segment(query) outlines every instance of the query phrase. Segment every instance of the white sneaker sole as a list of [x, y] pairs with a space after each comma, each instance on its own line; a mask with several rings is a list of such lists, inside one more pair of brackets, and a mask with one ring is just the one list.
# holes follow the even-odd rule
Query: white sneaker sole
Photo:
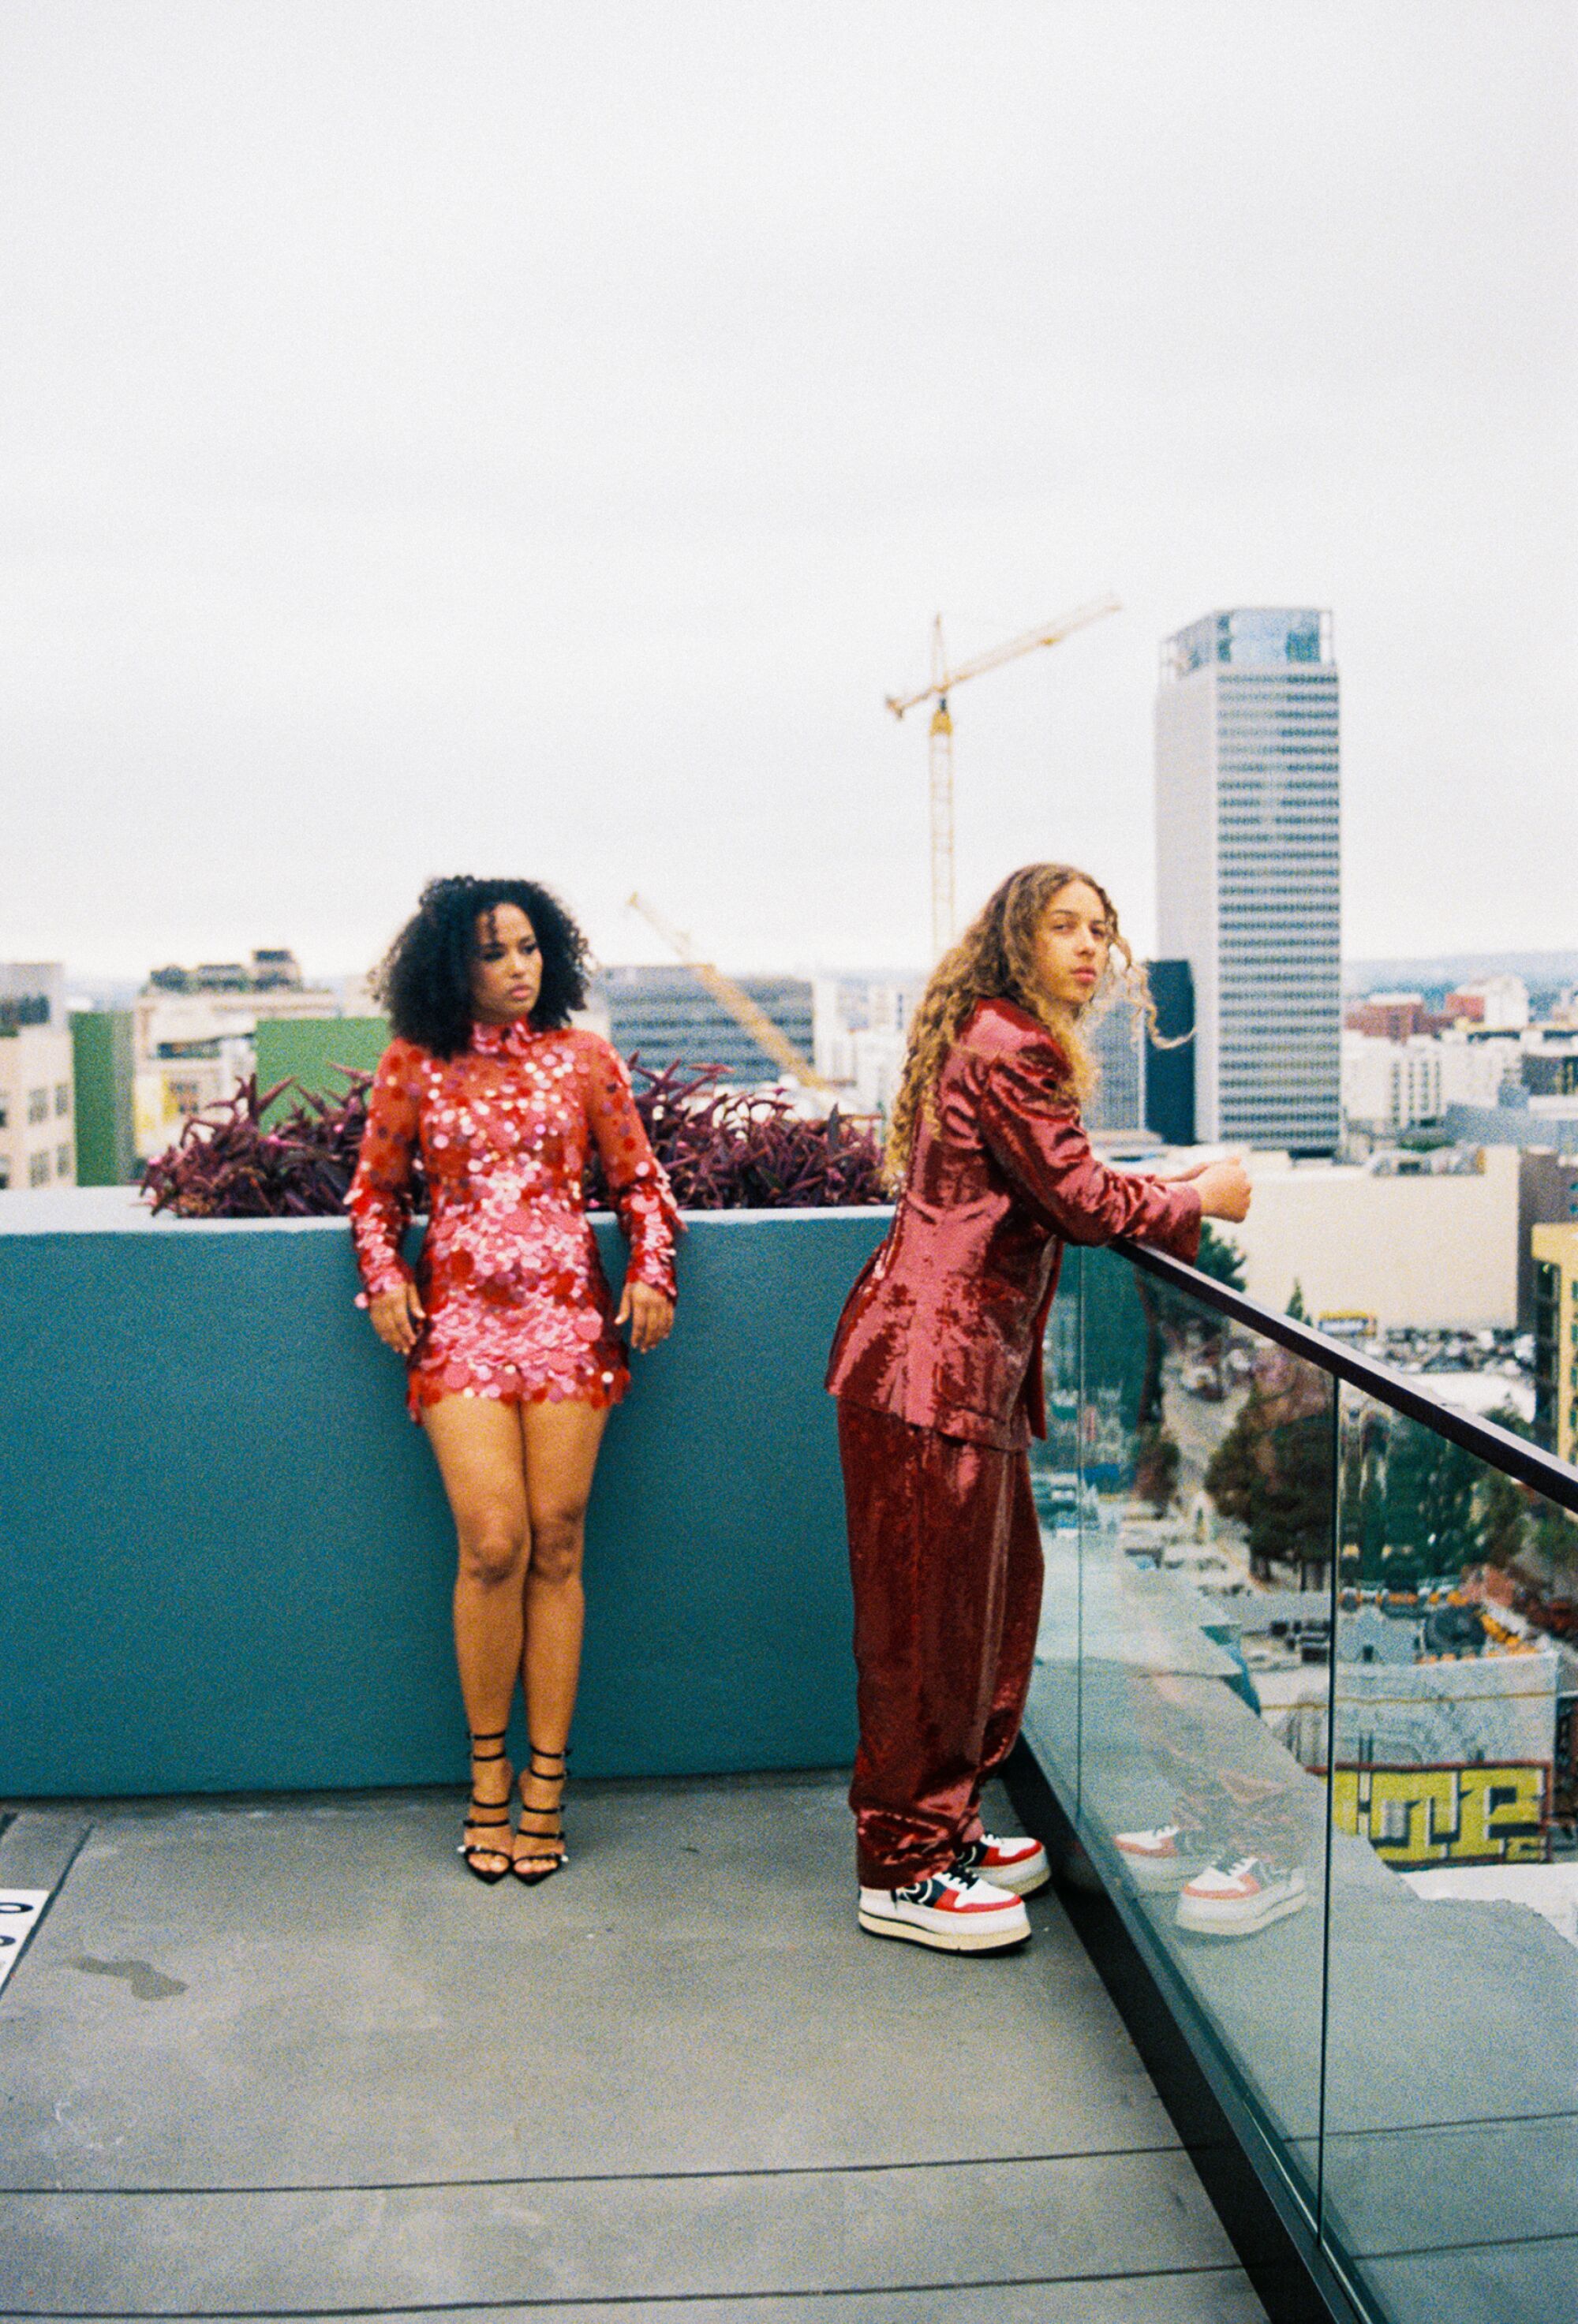
[[1026, 1942], [1031, 1932], [1026, 1915], [1010, 1916], [1007, 1930], [1000, 1922], [991, 1930], [965, 1926], [935, 1927], [900, 1918], [871, 1912], [862, 1905], [856, 1914], [860, 1928], [875, 1936], [896, 1938], [932, 1949], [958, 1953], [992, 1952], [1009, 1950]]
[[1049, 1885], [1052, 1877], [1049, 1864], [1044, 1852], [1037, 1858], [1028, 1859], [1023, 1869], [1003, 1868], [983, 1872], [980, 1877], [993, 1886], [1021, 1897], [1035, 1894]]
[[1137, 1893], [1147, 1895], [1177, 1893], [1203, 1870], [1208, 1858], [1181, 1861], [1137, 1858], [1119, 1849], [1118, 1860], [1128, 1881]]
[[1177, 1926], [1193, 1933], [1209, 1937], [1230, 1938], [1255, 1932], [1303, 1908], [1307, 1900], [1307, 1892], [1303, 1889], [1249, 1911], [1240, 1910], [1228, 1913], [1218, 1907], [1215, 1912], [1180, 1897], [1177, 1916]]

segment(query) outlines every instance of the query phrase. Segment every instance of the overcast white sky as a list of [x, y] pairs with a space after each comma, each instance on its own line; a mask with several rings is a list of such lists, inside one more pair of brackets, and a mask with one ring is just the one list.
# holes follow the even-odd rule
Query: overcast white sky
[[1150, 717], [1158, 640], [1204, 610], [1241, 602], [1331, 605], [1343, 685], [1346, 949], [1362, 955], [1578, 944], [1574, 542], [1574, 10], [1541, 0], [1139, 0], [598, 5], [596, 0], [11, 0], [0, 8], [0, 418], [5, 481], [0, 953], [115, 972], [286, 942], [322, 971], [364, 965], [434, 871], [523, 870], [561, 887], [608, 959], [658, 956], [622, 900], [636, 883], [731, 965], [921, 962], [927, 932], [924, 722], [887, 717], [882, 695], [923, 674], [934, 611], [961, 655], [1109, 589], [1123, 614], [956, 695], [961, 906], [1023, 859], [1070, 856], [1108, 880], [1142, 943], [1152, 934]]

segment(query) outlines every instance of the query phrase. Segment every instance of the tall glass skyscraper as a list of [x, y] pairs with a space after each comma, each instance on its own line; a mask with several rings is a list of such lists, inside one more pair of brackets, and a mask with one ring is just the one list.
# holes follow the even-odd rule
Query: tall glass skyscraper
[[1326, 613], [1283, 608], [1214, 612], [1166, 641], [1155, 716], [1158, 953], [1190, 964], [1195, 1002], [1195, 1105], [1197, 1138], [1325, 1155], [1337, 1146], [1340, 1130], [1339, 696]]

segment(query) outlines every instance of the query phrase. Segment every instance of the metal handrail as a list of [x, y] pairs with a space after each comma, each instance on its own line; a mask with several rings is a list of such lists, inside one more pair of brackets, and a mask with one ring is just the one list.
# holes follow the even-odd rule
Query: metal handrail
[[1578, 1515], [1578, 1468], [1496, 1425], [1448, 1406], [1413, 1379], [1352, 1350], [1306, 1323], [1262, 1307], [1241, 1292], [1165, 1253], [1122, 1240], [1112, 1246], [1140, 1269], [1289, 1350], [1318, 1369], [1425, 1425], [1574, 1515]]

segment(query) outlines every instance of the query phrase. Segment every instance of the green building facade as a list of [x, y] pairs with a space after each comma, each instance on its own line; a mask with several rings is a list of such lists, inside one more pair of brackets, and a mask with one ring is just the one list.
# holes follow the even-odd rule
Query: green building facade
[[73, 1054], [76, 1183], [83, 1186], [125, 1185], [138, 1176], [134, 1111], [134, 1020], [131, 1011], [73, 1011], [69, 1019]]
[[[328, 1018], [259, 1019], [255, 1034], [258, 1084], [263, 1093], [289, 1078], [303, 1092], [335, 1100], [345, 1094], [346, 1082], [338, 1068], [371, 1073], [391, 1039], [387, 1019], [381, 1016]], [[296, 1100], [296, 1092], [287, 1091], [270, 1111], [271, 1119], [286, 1111]]]

